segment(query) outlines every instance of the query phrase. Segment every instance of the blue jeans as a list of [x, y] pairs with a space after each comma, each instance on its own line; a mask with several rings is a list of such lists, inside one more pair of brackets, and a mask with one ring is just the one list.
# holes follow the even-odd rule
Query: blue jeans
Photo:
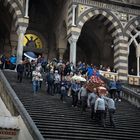
[[40, 81], [38, 81], [36, 80], [32, 82], [33, 86], [33, 92], [36, 93], [39, 91], [40, 85]]

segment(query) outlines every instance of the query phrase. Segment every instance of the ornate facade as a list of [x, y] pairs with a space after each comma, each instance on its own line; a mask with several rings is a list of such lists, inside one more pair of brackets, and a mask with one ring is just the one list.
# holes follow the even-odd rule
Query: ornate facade
[[[94, 59], [98, 56], [100, 60], [96, 61], [101, 64], [109, 64], [117, 70], [119, 79], [124, 81], [128, 80], [127, 76], [129, 73], [129, 68], [133, 68], [136, 69], [137, 76], [139, 76], [139, 59], [140, 53], [139, 49], [140, 37], [140, 29], [139, 22], [140, 10], [138, 5], [133, 1], [115, 1], [111, 0], [107, 2], [103, 0], [70, 0], [66, 3], [61, 1], [55, 3], [57, 8], [60, 2], [64, 3], [63, 9], [66, 9], [60, 11], [61, 13], [59, 18], [57, 24], [53, 23], [53, 27], [55, 27], [56, 31], [55, 33], [54, 29], [46, 38], [45, 32], [44, 35], [40, 35], [44, 43], [43, 43], [45, 48], [41, 53], [45, 53], [46, 57], [48, 54], [50, 57], [53, 52], [57, 52], [59, 58], [63, 58], [64, 54], [65, 55], [69, 56], [69, 60], [76, 64], [78, 55], [80, 56], [80, 50], [85, 58], [85, 60], [88, 55], [88, 51], [85, 55], [86, 49], [78, 46], [82, 46], [82, 40], [87, 37], [83, 34], [90, 31], [92, 26], [94, 26], [94, 36], [92, 31], [89, 38], [92, 38], [89, 42], [92, 42], [94, 39], [95, 47], [92, 49], [92, 43], [89, 43], [87, 49], [90, 50], [94, 51], [94, 55], [89, 59]], [[9, 30], [10, 41], [5, 46], [10, 44], [11, 54], [13, 49], [16, 49], [17, 59], [18, 57], [17, 63], [21, 59], [24, 51], [23, 45], [23, 41], [25, 33], [36, 33], [35, 28], [39, 28], [37, 24], [31, 23], [33, 21], [31, 15], [29, 18], [29, 13], [28, 9], [32, 10], [29, 4], [29, 0], [0, 0], [0, 5], [5, 9], [9, 9], [8, 14], [9, 13], [12, 19], [10, 23]], [[40, 26], [38, 34], [42, 34]], [[98, 55], [95, 53], [97, 45], [98, 51]], [[106, 47], [104, 50], [101, 44]], [[103, 56], [103, 49], [106, 56]], [[99, 25], [103, 26], [103, 29], [100, 28]], [[56, 46], [53, 50], [51, 46]], [[51, 42], [52, 38], [54, 39], [52, 44]], [[99, 34], [97, 29], [97, 27], [99, 28]], [[69, 51], [66, 51], [68, 47], [69, 47]], [[42, 3], [46, 4], [43, 0]], [[111, 54], [108, 55], [109, 51]], [[40, 18], [42, 16], [40, 13]], [[92, 62], [91, 60], [87, 62]], [[57, 55], [52, 55], [53, 56], [57, 56]], [[84, 42], [86, 42], [86, 38]], [[41, 21], [45, 16], [41, 20]]]

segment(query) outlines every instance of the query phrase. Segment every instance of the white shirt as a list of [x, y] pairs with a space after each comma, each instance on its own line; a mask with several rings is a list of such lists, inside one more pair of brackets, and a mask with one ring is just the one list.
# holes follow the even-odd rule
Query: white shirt
[[95, 105], [94, 110], [96, 113], [96, 110], [105, 110], [105, 102], [103, 98], [97, 98], [96, 102], [95, 100]]

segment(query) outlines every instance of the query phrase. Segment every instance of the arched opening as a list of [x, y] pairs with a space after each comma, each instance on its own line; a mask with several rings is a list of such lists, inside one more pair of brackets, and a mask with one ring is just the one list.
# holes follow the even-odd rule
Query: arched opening
[[139, 45], [140, 43], [140, 27], [138, 26], [136, 26], [132, 31], [131, 29], [131, 33], [130, 31], [128, 42], [130, 43], [128, 43], [129, 47], [129, 51], [128, 62], [128, 68], [129, 66], [128, 73], [131, 75], [135, 75], [139, 76], [139, 71], [137, 70], [140, 70], [140, 68], [137, 68], [140, 66], [139, 62], [137, 58], [138, 58], [140, 54], [138, 53], [140, 53], [138, 48], [140, 47]]
[[131, 75], [136, 75], [137, 71], [137, 65], [136, 52], [136, 48], [134, 44], [134, 43], [133, 41], [129, 47], [129, 51], [128, 62], [128, 69], [129, 67], [128, 73]]
[[3, 4], [3, 1], [0, 1], [0, 53], [1, 55], [6, 54], [4, 55], [9, 56], [11, 53], [11, 47], [10, 36], [12, 24], [12, 16], [9, 12], [9, 10], [7, 6], [6, 8]]
[[91, 64], [91, 63], [97, 66], [102, 65], [106, 67], [108, 67], [109, 66], [112, 70], [114, 66], [114, 48], [113, 43], [114, 39], [111, 35], [115, 28], [109, 31], [108, 28], [113, 24], [110, 22], [107, 23], [109, 24], [105, 25], [104, 22], [107, 21], [107, 18], [102, 16], [103, 15], [99, 15], [89, 19], [84, 25], [81, 32], [80, 36], [77, 43], [77, 61], [81, 61], [81, 60], [89, 64]]
[[61, 14], [63, 13], [63, 8], [65, 1], [66, 0], [40, 0], [42, 1], [34, 0], [30, 0], [29, 3], [29, 25], [27, 29], [28, 34], [30, 32], [28, 31], [33, 31], [37, 32], [43, 36], [46, 43], [43, 47], [47, 48], [47, 51], [45, 50], [40, 51], [40, 53], [47, 53], [47, 57], [50, 59], [57, 57], [58, 53], [58, 45], [57, 47], [59, 40], [58, 42], [58, 37], [61, 35], [59, 31], [60, 25], [63, 22]]

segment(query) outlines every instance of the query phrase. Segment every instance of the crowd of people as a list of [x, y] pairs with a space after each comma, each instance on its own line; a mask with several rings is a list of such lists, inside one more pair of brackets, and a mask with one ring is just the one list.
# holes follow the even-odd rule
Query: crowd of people
[[0, 56], [0, 69], [9, 69], [14, 70], [16, 67], [16, 61], [17, 59], [15, 55], [10, 55], [12, 56], [6, 57], [5, 55], [1, 55], [3, 56]]
[[71, 99], [71, 103], [72, 107], [79, 107], [80, 105], [81, 111], [82, 113], [86, 111], [87, 108], [90, 108], [91, 112], [91, 119], [94, 119], [104, 127], [106, 126], [105, 123], [106, 115], [108, 110], [108, 112], [111, 126], [115, 128], [115, 125], [113, 117], [114, 114], [116, 109], [115, 104], [116, 100], [121, 102], [121, 98], [120, 94], [121, 90], [121, 85], [120, 81], [110, 81], [109, 85], [107, 87], [109, 94], [106, 96], [101, 96], [96, 88], [92, 92], [87, 89], [86, 87], [87, 85], [85, 81], [83, 82], [71, 78], [75, 75], [81, 76], [83, 77], [88, 81], [92, 75], [96, 73], [96, 76], [100, 76], [99, 69], [105, 70], [106, 71], [110, 71], [109, 67], [106, 68], [102, 66], [98, 68], [93, 65], [87, 65], [84, 63], [80, 62], [79, 61], [75, 67], [72, 62], [68, 62], [64, 63], [62, 60], [58, 61], [57, 59], [53, 59], [51, 62], [47, 62], [40, 54], [39, 57], [35, 60], [29, 60], [29, 59], [25, 57], [23, 61], [22, 59], [19, 64], [18, 64], [16, 68], [17, 74], [17, 79], [19, 83], [22, 83], [23, 77], [28, 78], [29, 78], [32, 83], [32, 86], [33, 94], [36, 95], [40, 92], [42, 85], [42, 83], [45, 83], [46, 90], [47, 94], [54, 96], [56, 95], [60, 95], [60, 100], [64, 103], [66, 103], [68, 98]]

